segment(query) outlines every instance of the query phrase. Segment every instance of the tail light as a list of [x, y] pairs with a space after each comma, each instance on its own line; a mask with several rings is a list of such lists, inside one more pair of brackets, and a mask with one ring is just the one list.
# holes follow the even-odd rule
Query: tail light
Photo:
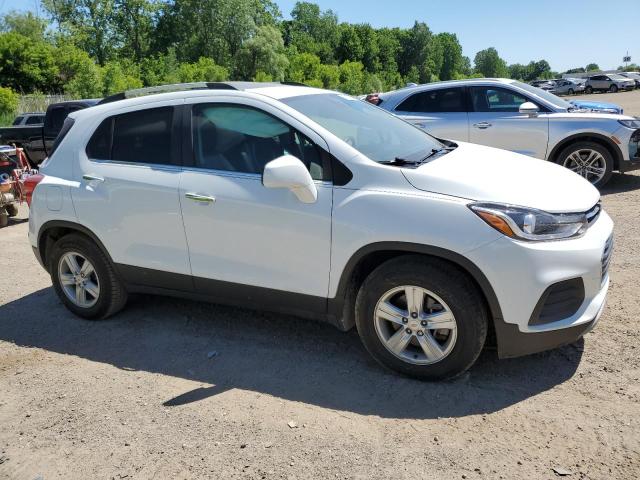
[[33, 193], [38, 183], [44, 178], [44, 174], [35, 174], [29, 176], [24, 180], [23, 185], [23, 190], [26, 201], [30, 208]]

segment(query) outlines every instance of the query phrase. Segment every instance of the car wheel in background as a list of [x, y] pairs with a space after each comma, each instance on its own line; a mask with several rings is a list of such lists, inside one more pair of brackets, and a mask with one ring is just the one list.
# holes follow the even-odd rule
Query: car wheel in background
[[569, 96], [570, 95], [574, 95], [574, 93], [575, 93], [573, 89], [570, 88], [568, 91]]
[[613, 93], [619, 92], [618, 91], [618, 87], [615, 85], [611, 85], [609, 89], [610, 92]]
[[588, 94], [592, 94], [593, 92], [593, 88], [591, 86], [587, 86], [585, 89], [585, 93]]
[[413, 377], [428, 380], [451, 378], [461, 374], [473, 365], [483, 348], [487, 333], [488, 317], [482, 298], [473, 282], [461, 271], [447, 262], [438, 259], [414, 255], [408, 255], [387, 261], [374, 270], [363, 283], [356, 300], [356, 325], [363, 343], [372, 356], [382, 365], [397, 372]]
[[606, 184], [612, 176], [613, 168], [613, 159], [609, 151], [603, 146], [597, 143], [586, 141], [582, 141], [570, 145], [561, 151], [556, 162], [582, 176], [595, 186], [600, 187]]
[[113, 315], [125, 305], [127, 298], [127, 292], [117, 277], [110, 261], [92, 241], [83, 235], [71, 234], [61, 238], [54, 244], [49, 263], [49, 270], [56, 293], [68, 309], [77, 315], [86, 319], [102, 319]]

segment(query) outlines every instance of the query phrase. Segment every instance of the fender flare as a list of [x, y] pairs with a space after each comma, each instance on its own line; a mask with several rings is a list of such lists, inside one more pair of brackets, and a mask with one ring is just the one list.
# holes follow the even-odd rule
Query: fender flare
[[547, 158], [550, 161], [555, 162], [555, 157], [566, 147], [572, 143], [579, 141], [588, 141], [589, 138], [595, 139], [604, 144], [609, 151], [613, 154], [614, 170], [619, 169], [622, 161], [623, 161], [623, 155], [621, 150], [611, 139], [604, 135], [598, 133], [588, 132], [577, 133], [563, 139], [554, 146]]

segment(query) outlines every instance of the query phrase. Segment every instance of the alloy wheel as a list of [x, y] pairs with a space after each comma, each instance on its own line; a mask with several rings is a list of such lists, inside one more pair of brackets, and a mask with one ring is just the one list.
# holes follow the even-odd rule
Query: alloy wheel
[[60, 284], [67, 298], [77, 306], [83, 308], [90, 308], [95, 305], [98, 300], [100, 293], [100, 284], [94, 267], [88, 259], [80, 253], [74, 252], [67, 252], [60, 258], [58, 266], [58, 275]]
[[602, 154], [595, 150], [587, 148], [577, 150], [569, 154], [563, 161], [563, 166], [582, 176], [593, 184], [598, 183], [604, 176], [606, 172], [606, 162]]
[[457, 336], [457, 325], [455, 317], [447, 304], [436, 294], [421, 287], [408, 285], [394, 288], [384, 293], [378, 301], [374, 313], [374, 321], [376, 333], [387, 350], [397, 357], [406, 362], [418, 365], [427, 365], [437, 363], [450, 354], [456, 342]]

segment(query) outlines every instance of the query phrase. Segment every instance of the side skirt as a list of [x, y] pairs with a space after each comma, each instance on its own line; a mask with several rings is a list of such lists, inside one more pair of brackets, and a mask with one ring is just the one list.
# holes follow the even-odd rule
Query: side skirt
[[176, 297], [208, 302], [285, 314], [325, 321], [337, 326], [333, 316], [327, 314], [327, 298], [248, 285], [190, 276], [121, 264], [115, 264], [116, 268], [128, 291], [132, 293], [142, 293]]

